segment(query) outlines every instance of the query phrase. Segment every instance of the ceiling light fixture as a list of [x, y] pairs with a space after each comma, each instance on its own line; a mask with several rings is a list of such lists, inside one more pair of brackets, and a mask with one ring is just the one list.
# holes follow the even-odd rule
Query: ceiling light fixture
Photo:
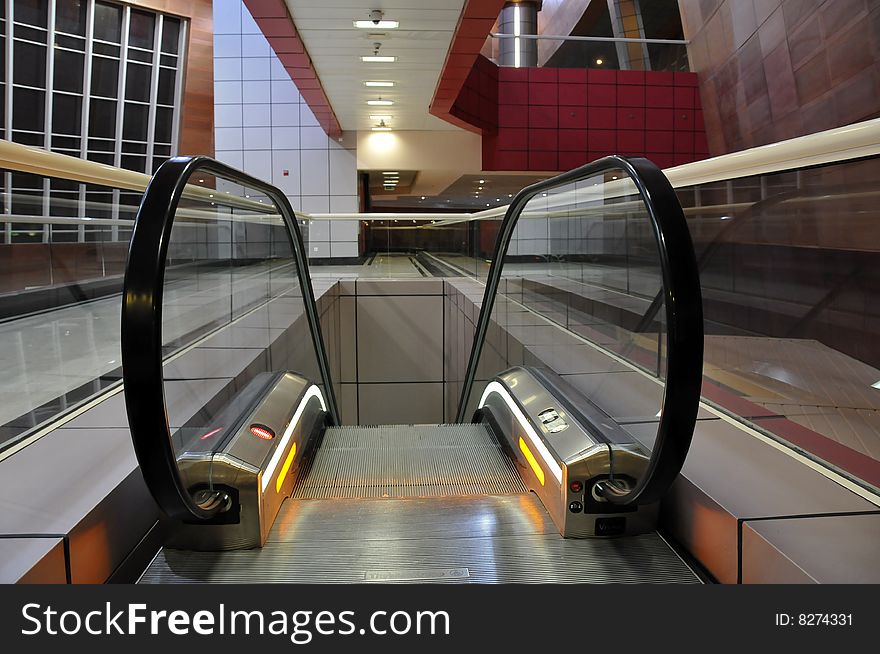
[[380, 97], [376, 100], [368, 100], [366, 105], [373, 106], [391, 106], [395, 103], [390, 100], [384, 100]]
[[381, 46], [381, 42], [374, 42], [374, 48], [373, 55], [369, 56], [361, 56], [361, 60], [364, 62], [373, 63], [390, 63], [395, 62], [397, 58], [394, 56], [381, 56], [378, 54]]
[[368, 87], [394, 87], [396, 82], [391, 81], [365, 81], [364, 85]]
[[370, 20], [355, 20], [353, 23], [356, 28], [367, 29], [378, 28], [391, 29], [395, 29], [399, 27], [399, 22], [395, 20], [384, 20], [384, 12], [379, 9], [375, 9], [370, 12]]
[[596, 61], [596, 65], [602, 65], [604, 62], [604, 60], [600, 58], [597, 58]]

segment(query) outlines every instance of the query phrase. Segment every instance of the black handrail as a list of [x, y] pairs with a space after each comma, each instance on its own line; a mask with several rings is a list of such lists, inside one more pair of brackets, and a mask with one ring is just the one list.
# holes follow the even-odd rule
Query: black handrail
[[667, 324], [667, 372], [660, 421], [654, 446], [645, 473], [631, 489], [608, 485], [606, 496], [610, 502], [618, 504], [648, 504], [659, 500], [681, 470], [690, 445], [699, 406], [703, 357], [703, 325], [701, 291], [695, 253], [683, 211], [672, 186], [661, 170], [647, 159], [609, 156], [525, 188], [516, 195], [508, 208], [499, 230], [457, 413], [457, 422], [463, 422], [498, 290], [506, 253], [520, 214], [531, 199], [539, 193], [609, 171], [623, 171], [634, 183], [645, 205], [659, 250]]
[[138, 211], [131, 238], [124, 280], [121, 336], [124, 392], [132, 439], [139, 464], [148, 488], [162, 510], [171, 517], [183, 520], [206, 520], [223, 511], [227, 505], [222, 492], [202, 493], [198, 502], [189, 494], [180, 477], [168, 422], [164, 393], [162, 345], [162, 298], [167, 253], [175, 212], [188, 181], [196, 171], [203, 171], [264, 193], [276, 204], [286, 225], [297, 268], [298, 280], [302, 290], [304, 309], [313, 344], [316, 350], [328, 410], [333, 423], [339, 424], [338, 412], [308, 269], [302, 235], [293, 210], [284, 194], [276, 187], [207, 157], [177, 157], [168, 160], [159, 168], [148, 185]]

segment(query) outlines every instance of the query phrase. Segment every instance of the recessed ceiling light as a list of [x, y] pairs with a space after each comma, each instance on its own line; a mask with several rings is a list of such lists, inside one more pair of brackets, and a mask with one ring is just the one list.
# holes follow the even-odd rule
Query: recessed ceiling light
[[364, 85], [368, 87], [394, 87], [396, 82], [391, 81], [365, 81]]
[[600, 58], [597, 58], [596, 60], [596, 64], [598, 65], [602, 65], [604, 62], [604, 60]]
[[386, 56], [373, 55], [369, 56], [361, 56], [360, 58], [362, 62], [369, 63], [391, 63], [396, 62], [397, 58], [396, 56]]
[[484, 184], [485, 182], [485, 180], [484, 179], [480, 179], [479, 182], [480, 184]]
[[376, 100], [368, 100], [367, 103], [370, 106], [391, 106], [395, 103], [390, 100], [384, 100], [380, 98]]
[[426, 199], [426, 196], [420, 196], [422, 197], [419, 199], [424, 200]]
[[496, 202], [500, 202], [501, 201], [500, 198], [496, 198]]
[[353, 23], [354, 27], [360, 29], [369, 29], [373, 28], [386, 29], [395, 29], [399, 27], [399, 21], [391, 20], [380, 20], [376, 21], [368, 20], [355, 20]]
[[508, 197], [511, 198], [513, 197], [513, 194], [508, 194]]
[[391, 120], [393, 116], [389, 115], [370, 115], [369, 118], [376, 121], [383, 120]]

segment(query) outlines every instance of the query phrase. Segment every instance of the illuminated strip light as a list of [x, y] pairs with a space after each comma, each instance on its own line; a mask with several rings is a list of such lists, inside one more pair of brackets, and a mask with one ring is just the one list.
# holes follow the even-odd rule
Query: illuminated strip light
[[[316, 385], [312, 385], [306, 392], [302, 399], [284, 433], [281, 438], [275, 451], [262, 477], [261, 485], [263, 493], [265, 492], [286, 447], [292, 435], [307, 404], [312, 398], [317, 397], [323, 410], [327, 410], [325, 402], [320, 390]], [[285, 469], [282, 473], [287, 474]]]
[[296, 454], [297, 448], [296, 442], [294, 442], [277, 478], [276, 483], [276, 493], [280, 493], [282, 487]]
[[540, 466], [525, 442], [521, 436], [519, 439], [519, 447], [536, 476], [541, 485], [545, 486], [545, 475], [543, 470]]
[[478, 408], [483, 408], [489, 395], [495, 392], [502, 398], [529, 438], [531, 444], [541, 457], [560, 485], [562, 480], [562, 469], [550, 453], [546, 446], [529, 421], [503, 385], [496, 381], [492, 381], [487, 386], [478, 404]]
[[519, 37], [521, 33], [520, 22], [520, 8], [518, 4], [514, 6], [514, 67], [517, 68], [521, 67], [520, 42]]

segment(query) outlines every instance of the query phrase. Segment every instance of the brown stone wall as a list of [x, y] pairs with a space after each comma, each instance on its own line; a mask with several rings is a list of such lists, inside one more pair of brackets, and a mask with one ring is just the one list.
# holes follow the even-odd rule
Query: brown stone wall
[[679, 0], [685, 37], [690, 40], [689, 53], [692, 70], [698, 73], [710, 153], [717, 155], [845, 125], [880, 116], [880, 0]]

